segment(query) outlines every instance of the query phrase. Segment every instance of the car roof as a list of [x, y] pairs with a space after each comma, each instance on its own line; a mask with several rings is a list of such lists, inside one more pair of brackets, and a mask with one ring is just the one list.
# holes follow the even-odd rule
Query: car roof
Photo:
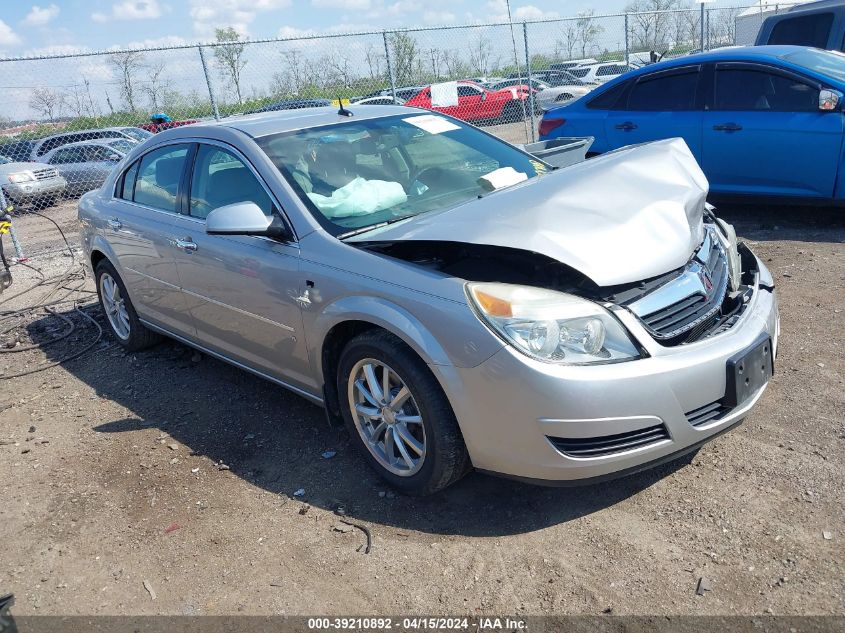
[[82, 146], [95, 145], [107, 146], [112, 141], [120, 141], [133, 142], [125, 137], [106, 137], [108, 138], [93, 139], [64, 144], [49, 151], [47, 154], [60, 150]]
[[156, 136], [167, 139], [190, 138], [210, 133], [216, 129], [225, 128], [234, 129], [254, 138], [291, 131], [359, 120], [369, 120], [398, 115], [412, 116], [416, 114], [433, 114], [430, 110], [402, 106], [384, 105], [365, 105], [357, 106], [353, 104], [344, 107], [354, 114], [352, 118], [338, 114], [338, 108], [334, 106], [275, 111], [227, 117], [219, 121], [211, 121], [172, 128], [161, 132]]

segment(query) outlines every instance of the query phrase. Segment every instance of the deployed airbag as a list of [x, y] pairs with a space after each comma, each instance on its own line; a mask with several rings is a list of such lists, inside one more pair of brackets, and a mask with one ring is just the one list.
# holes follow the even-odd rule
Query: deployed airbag
[[367, 180], [357, 177], [348, 184], [335, 190], [330, 197], [314, 193], [307, 193], [308, 197], [327, 218], [335, 218], [371, 214], [407, 202], [407, 195], [400, 183], [377, 180]]

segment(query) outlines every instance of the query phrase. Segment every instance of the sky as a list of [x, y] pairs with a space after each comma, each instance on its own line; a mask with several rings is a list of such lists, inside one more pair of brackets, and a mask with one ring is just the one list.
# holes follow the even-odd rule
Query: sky
[[[501, 21], [506, 19], [505, 0], [46, 0], [37, 4], [20, 0], [0, 0], [0, 56], [26, 56], [128, 47], [169, 45], [211, 40], [216, 27], [232, 26], [244, 36], [252, 38], [291, 37], [301, 34], [368, 30], [386, 27], [407, 27]], [[514, 20], [532, 20], [570, 16], [589, 9], [599, 13], [610, 13], [622, 10], [629, 0], [512, 0], [511, 7]]]

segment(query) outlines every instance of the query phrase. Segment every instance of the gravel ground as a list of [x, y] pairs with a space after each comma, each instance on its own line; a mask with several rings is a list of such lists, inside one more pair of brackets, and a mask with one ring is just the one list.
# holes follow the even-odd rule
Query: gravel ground
[[[781, 304], [783, 330], [777, 372], [759, 407], [739, 428], [705, 446], [693, 459], [590, 488], [544, 489], [474, 474], [437, 496], [420, 500], [392, 494], [365, 465], [342, 432], [329, 428], [320, 409], [264, 381], [172, 342], [129, 356], [105, 337], [80, 358], [20, 379], [0, 380], [0, 481], [6, 482], [0, 513], [0, 593], [16, 593], [16, 614], [565, 614], [841, 614], [845, 613], [845, 443], [843, 386], [845, 330], [845, 226], [841, 212], [800, 209], [722, 209], [774, 273]], [[0, 354], [0, 371], [7, 375], [39, 368], [97, 340], [97, 329], [67, 303], [58, 308], [76, 326], [67, 338], [39, 350]], [[53, 225], [32, 215], [15, 222], [22, 241], [45, 277], [73, 272], [74, 260], [58, 251], [63, 243]], [[15, 331], [20, 347], [57, 336], [68, 325], [40, 312]], [[8, 299], [39, 279], [35, 270], [14, 266], [15, 285], [1, 297], [0, 311], [40, 301], [41, 289]], [[72, 203], [46, 210], [76, 243]], [[372, 532], [372, 552], [364, 554], [365, 533], [340, 523], [337, 508]], [[63, 285], [73, 289], [81, 282], [71, 274]], [[711, 590], [696, 596], [700, 577]]]

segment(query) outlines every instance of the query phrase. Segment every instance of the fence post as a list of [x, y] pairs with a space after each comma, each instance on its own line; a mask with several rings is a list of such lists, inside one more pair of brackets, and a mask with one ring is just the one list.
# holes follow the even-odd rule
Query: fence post
[[702, 54], [705, 50], [705, 5], [702, 1], [700, 4], [700, 28], [701, 26], [700, 44]]
[[706, 24], [707, 44], [707, 48], [709, 51], [712, 47], [712, 43], [711, 38], [712, 36], [710, 27], [711, 17], [711, 10], [709, 7], [706, 11]]
[[528, 29], [527, 22], [523, 22], [523, 28], [525, 55], [526, 65], [527, 83], [529, 91], [529, 102], [531, 125], [531, 131], [530, 136], [532, 144], [536, 140], [535, 133], [536, 126], [535, 123], [535, 104], [534, 95], [531, 84], [532, 73], [529, 49]]
[[392, 67], [387, 32], [383, 30], [383, 39], [386, 58], [386, 62], [390, 84], [392, 97], [395, 103], [396, 97], [396, 89], [394, 72]]
[[625, 57], [626, 67], [630, 67], [630, 52], [629, 29], [629, 15], [627, 11], [624, 16], [624, 23], [625, 35], [624, 39], [625, 47]]
[[203, 46], [198, 46], [198, 49], [207, 86], [215, 120], [220, 121], [220, 116], [218, 106], [214, 94], [204, 51]]

